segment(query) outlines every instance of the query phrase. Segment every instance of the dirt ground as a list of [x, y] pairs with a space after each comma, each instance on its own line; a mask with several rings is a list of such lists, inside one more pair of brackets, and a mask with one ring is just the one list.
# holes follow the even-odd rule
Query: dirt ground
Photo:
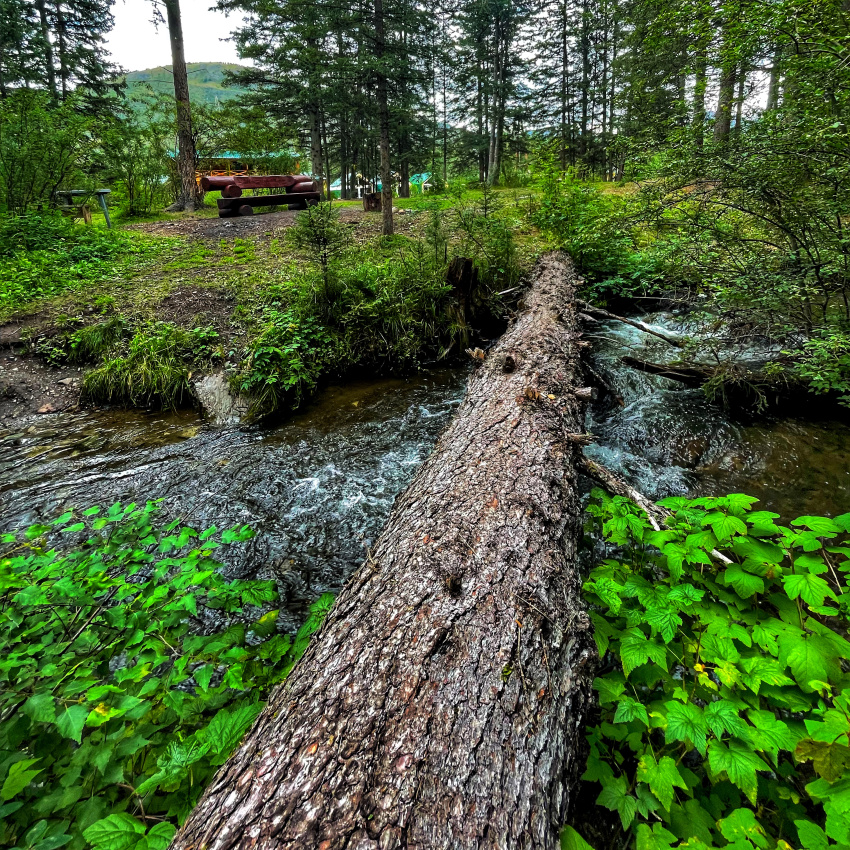
[[[286, 210], [232, 218], [204, 217], [189, 217], [129, 225], [126, 229], [162, 236], [179, 236], [197, 239], [226, 239], [260, 237], [272, 238], [280, 235], [280, 232], [293, 225], [298, 211]], [[381, 230], [381, 214], [373, 212], [367, 213], [361, 209], [349, 207], [341, 207], [340, 218], [342, 222], [353, 225], [376, 236]], [[396, 232], [407, 233], [416, 215], [407, 211], [400, 211], [394, 216]]]
[[54, 368], [38, 358], [23, 356], [13, 349], [3, 346], [0, 350], [0, 429], [11, 426], [18, 420], [35, 415], [52, 413], [77, 408], [79, 402], [83, 371], [79, 368], [66, 366]]

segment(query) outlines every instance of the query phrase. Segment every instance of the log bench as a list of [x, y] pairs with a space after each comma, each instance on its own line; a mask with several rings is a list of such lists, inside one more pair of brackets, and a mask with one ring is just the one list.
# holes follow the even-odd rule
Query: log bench
[[306, 209], [308, 204], [312, 205], [318, 203], [321, 195], [316, 191], [309, 192], [297, 192], [273, 195], [237, 197], [233, 198], [224, 197], [217, 200], [217, 204], [219, 212], [219, 217], [231, 217], [243, 215], [252, 215], [255, 207], [278, 205], [285, 205], [297, 209]]
[[[201, 188], [205, 191], [220, 191], [222, 196], [217, 202], [220, 217], [229, 217], [241, 215], [252, 215], [256, 206], [283, 205], [297, 209], [305, 209], [308, 204], [316, 204], [320, 199], [319, 184], [308, 175], [254, 175], [242, 176], [218, 175], [201, 177]], [[244, 189], [283, 189], [285, 194], [261, 195], [242, 197]]]

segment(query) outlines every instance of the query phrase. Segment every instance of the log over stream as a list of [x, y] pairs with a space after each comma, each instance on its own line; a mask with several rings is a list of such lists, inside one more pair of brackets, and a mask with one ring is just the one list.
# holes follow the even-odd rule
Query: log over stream
[[230, 848], [310, 848], [360, 850], [403, 848], [556, 848], [581, 761], [581, 745], [596, 655], [581, 597], [577, 553], [582, 517], [576, 475], [587, 393], [581, 382], [579, 326], [574, 301], [576, 275], [567, 257], [552, 253], [539, 262], [519, 317], [471, 375], [466, 400], [407, 489], [397, 499], [384, 532], [340, 596], [313, 644], [286, 683], [280, 686], [234, 756], [224, 765], [175, 839], [174, 850], [226, 850]]

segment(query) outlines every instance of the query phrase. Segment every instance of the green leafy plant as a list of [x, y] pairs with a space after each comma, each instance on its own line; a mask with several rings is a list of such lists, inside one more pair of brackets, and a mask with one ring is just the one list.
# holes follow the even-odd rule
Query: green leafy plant
[[264, 693], [287, 675], [328, 611], [333, 597], [327, 594], [311, 607], [310, 617], [293, 640], [277, 631], [276, 590], [272, 581], [226, 581], [214, 556], [221, 546], [237, 545], [252, 535], [247, 527], [198, 532], [178, 521], [158, 525], [156, 502], [143, 506], [115, 504], [106, 511], [96, 507], [0, 537], [5, 553], [0, 558], [0, 846], [32, 850], [93, 847], [97, 850], [164, 850], [218, 766], [225, 761], [262, 708]]
[[325, 202], [310, 206], [296, 215], [295, 223], [289, 232], [289, 237], [294, 245], [304, 250], [318, 266], [322, 277], [325, 301], [329, 302], [333, 300], [333, 290], [334, 274], [333, 261], [350, 245], [351, 239], [349, 229], [341, 223], [339, 209], [330, 202]]
[[[850, 563], [850, 513], [834, 519], [806, 516], [780, 526], [777, 513], [753, 510], [754, 498], [738, 494], [720, 498], [671, 498], [659, 503], [671, 512], [663, 529], [655, 530], [634, 503], [596, 491], [589, 509], [592, 528], [617, 548], [617, 555], [594, 568], [585, 584], [603, 668], [595, 682], [601, 715], [588, 734], [590, 753], [585, 781], [600, 784], [597, 804], [615, 813], [625, 834], [597, 835], [596, 846], [635, 846], [640, 850], [663, 850], [670, 847], [786, 848], [823, 849], [850, 845], [850, 692], [846, 664], [850, 649], [846, 635], [850, 596], [845, 590]], [[576, 827], [590, 836], [593, 814]]]
[[315, 388], [324, 368], [332, 359], [335, 346], [335, 335], [314, 317], [301, 315], [292, 309], [281, 311], [272, 309], [267, 311], [265, 327], [252, 344], [236, 381], [239, 390], [253, 398], [254, 413], [267, 413], [276, 410], [286, 398], [290, 399], [293, 407], [297, 407], [304, 396]]

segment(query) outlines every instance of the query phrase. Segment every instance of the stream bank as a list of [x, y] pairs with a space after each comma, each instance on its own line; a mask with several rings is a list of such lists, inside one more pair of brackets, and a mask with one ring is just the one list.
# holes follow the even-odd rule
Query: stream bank
[[[264, 426], [211, 428], [194, 412], [147, 414], [136, 411], [82, 411], [40, 416], [17, 428], [0, 424], [0, 531], [59, 515], [65, 508], [162, 498], [166, 515], [179, 516], [198, 529], [248, 523], [258, 534], [243, 547], [232, 547], [226, 569], [234, 577], [275, 578], [285, 601], [281, 627], [296, 628], [308, 604], [323, 592], [338, 590], [383, 526], [396, 494], [408, 483], [465, 394], [467, 368], [445, 368], [406, 379], [383, 379], [330, 387], [286, 421]], [[746, 492], [787, 520], [806, 514], [841, 514], [850, 506], [850, 428], [844, 420], [797, 417], [737, 418], [706, 400], [702, 391], [622, 366], [623, 353], [659, 358], [664, 343], [620, 322], [597, 325], [592, 334], [592, 366], [609, 381], [624, 404], [600, 403], [591, 411], [587, 429], [599, 438], [585, 452], [652, 498]], [[672, 328], [677, 320], [665, 313], [645, 318], [663, 328]]]

